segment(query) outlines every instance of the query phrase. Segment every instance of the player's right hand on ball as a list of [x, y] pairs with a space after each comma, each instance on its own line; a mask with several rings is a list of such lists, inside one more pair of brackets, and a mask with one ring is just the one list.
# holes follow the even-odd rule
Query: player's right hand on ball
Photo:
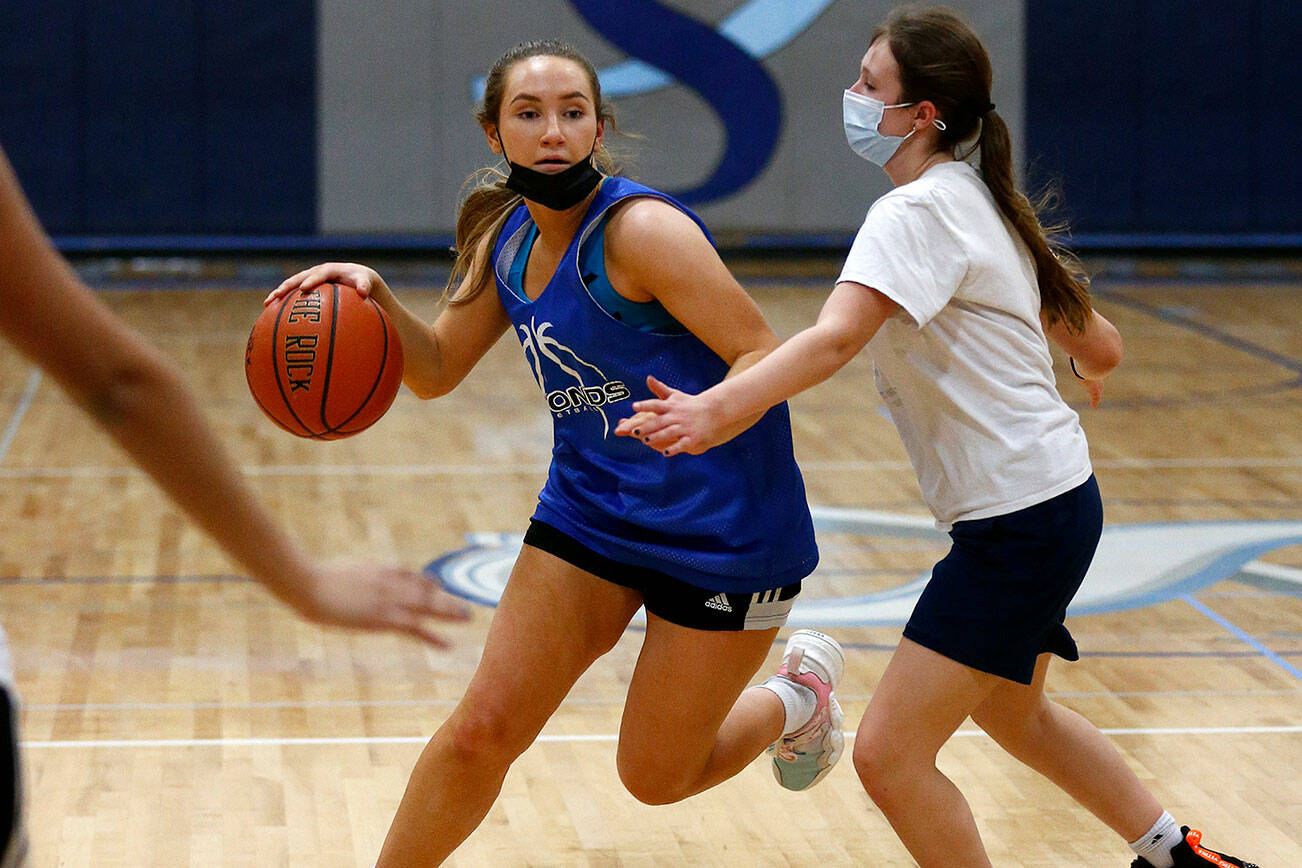
[[264, 306], [295, 291], [306, 291], [322, 285], [337, 283], [355, 288], [363, 298], [373, 295], [377, 296], [376, 300], [382, 302], [391, 291], [381, 276], [375, 270], [361, 264], [332, 262], [320, 264], [299, 272], [285, 280], [268, 295], [264, 302]]

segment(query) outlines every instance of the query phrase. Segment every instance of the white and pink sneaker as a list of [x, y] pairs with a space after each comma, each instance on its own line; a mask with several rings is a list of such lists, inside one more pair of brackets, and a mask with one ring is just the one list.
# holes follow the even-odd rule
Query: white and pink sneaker
[[842, 676], [844, 665], [843, 651], [835, 639], [816, 631], [804, 629], [795, 632], [789, 637], [784, 653], [784, 659], [777, 674], [812, 690], [817, 695], [817, 706], [810, 720], [794, 732], [786, 733], [766, 750], [772, 758], [774, 775], [784, 788], [796, 791], [805, 790], [823, 779], [840, 758], [844, 749], [843, 712], [833, 694], [833, 689]]

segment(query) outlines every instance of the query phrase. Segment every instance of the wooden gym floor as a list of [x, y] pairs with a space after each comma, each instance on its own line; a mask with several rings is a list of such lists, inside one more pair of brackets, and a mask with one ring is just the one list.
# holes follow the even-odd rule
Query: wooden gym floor
[[[0, 345], [0, 607], [22, 696], [28, 805], [35, 866], [366, 866], [372, 864], [418, 751], [458, 698], [475, 664], [492, 609], [477, 605], [472, 623], [443, 629], [456, 646], [443, 654], [405, 640], [321, 631], [300, 621], [249, 581], [187, 523], [37, 369]], [[309, 547], [328, 558], [389, 560], [416, 567], [467, 545], [468, 532], [521, 532], [546, 471], [550, 422], [515, 341], [504, 339], [454, 395], [426, 405], [406, 391], [374, 430], [331, 445], [297, 440], [261, 418], [242, 381], [242, 349], [265, 290], [177, 280], [154, 286], [113, 283], [103, 295], [108, 304], [179, 362], [255, 487]], [[1302, 863], [1302, 545], [1264, 551], [1252, 569], [1199, 589], [1158, 589], [1148, 605], [1070, 618], [1085, 657], [1050, 670], [1049, 692], [1108, 731], [1138, 773], [1176, 817], [1204, 828], [1208, 843], [1276, 868]], [[1127, 355], [1099, 410], [1082, 410], [1111, 525], [1193, 522], [1302, 522], [1302, 282], [1295, 275], [1243, 283], [1140, 270], [1099, 283], [1096, 303], [1125, 335]], [[676, 806], [643, 807], [620, 788], [613, 761], [622, 698], [642, 635], [632, 628], [615, 650], [583, 677], [536, 745], [520, 759], [485, 822], [451, 861], [458, 866], [816, 866], [913, 864], [844, 761], [819, 787], [801, 795], [780, 790], [762, 759], [722, 786]], [[1008, 757], [969, 724], [941, 753], [940, 766], [966, 794], [997, 866], [1124, 866], [1131, 860], [1124, 843], [1061, 792]], [[796, 446], [812, 504], [922, 516], [916, 483], [891, 425], [879, 411], [868, 362], [861, 356], [831, 382], [793, 401]], [[807, 599], [860, 596], [910, 582], [945, 551], [935, 540], [825, 534], [823, 574], [807, 583]], [[786, 336], [813, 320], [828, 285], [823, 266], [788, 280], [772, 278], [761, 264], [741, 271], [777, 331]], [[842, 702], [852, 731], [899, 635], [899, 625], [830, 627], [848, 648]], [[426, 284], [401, 291], [411, 307], [433, 316], [437, 297]], [[1061, 363], [1058, 382], [1079, 409], [1084, 395]]]

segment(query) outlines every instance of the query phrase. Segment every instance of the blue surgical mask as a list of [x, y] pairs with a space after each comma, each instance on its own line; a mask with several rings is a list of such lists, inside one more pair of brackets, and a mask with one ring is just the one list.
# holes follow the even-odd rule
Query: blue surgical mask
[[[843, 97], [843, 120], [846, 137], [851, 149], [861, 157], [882, 167], [895, 153], [903, 142], [915, 133], [916, 128], [904, 137], [889, 136], [879, 132], [878, 127], [886, 109], [911, 106], [915, 103], [904, 103], [887, 106], [882, 101], [846, 90]], [[937, 118], [933, 123], [938, 129], [945, 130], [944, 123]]]

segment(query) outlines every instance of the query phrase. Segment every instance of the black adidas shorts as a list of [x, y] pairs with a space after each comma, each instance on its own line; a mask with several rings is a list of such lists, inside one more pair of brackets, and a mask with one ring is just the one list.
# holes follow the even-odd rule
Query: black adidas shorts
[[756, 592], [727, 593], [698, 587], [653, 569], [621, 563], [596, 552], [552, 526], [534, 519], [524, 537], [524, 543], [553, 555], [597, 577], [641, 593], [646, 611], [675, 624], [692, 629], [730, 631], [782, 628], [801, 589], [801, 581], [780, 588]]

